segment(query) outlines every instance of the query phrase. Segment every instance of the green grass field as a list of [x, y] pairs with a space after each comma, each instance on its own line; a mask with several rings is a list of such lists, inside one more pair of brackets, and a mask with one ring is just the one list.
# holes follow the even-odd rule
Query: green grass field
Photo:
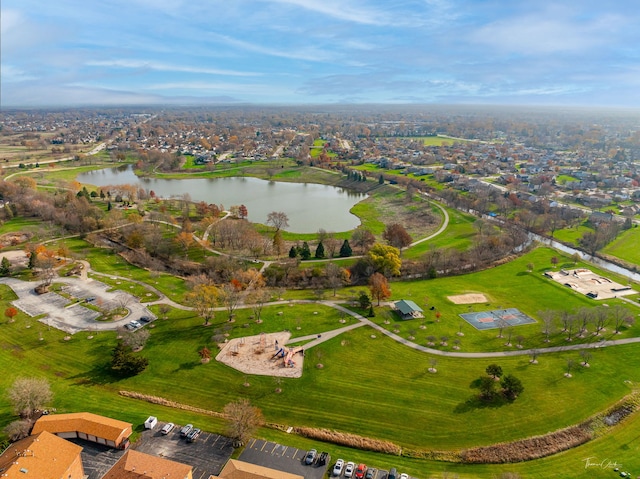
[[635, 227], [621, 233], [613, 242], [606, 246], [603, 250], [604, 253], [611, 255], [640, 267], [640, 248], [638, 248], [638, 244], [640, 244], [640, 228]]
[[[150, 359], [149, 369], [135, 378], [118, 379], [108, 371], [110, 351], [116, 343], [115, 333], [79, 334], [64, 342], [63, 334], [19, 313], [14, 324], [0, 317], [0, 388], [5, 391], [17, 376], [43, 376], [53, 384], [57, 412], [85, 410], [133, 422], [138, 431], [149, 414], [178, 423], [193, 422], [210, 431], [222, 431], [224, 424], [218, 419], [119, 397], [119, 390], [132, 390], [218, 411], [229, 401], [245, 396], [262, 409], [267, 421], [285, 425], [323, 427], [392, 441], [407, 449], [450, 450], [518, 439], [572, 425], [606, 408], [638, 386], [640, 379], [640, 344], [593, 349], [590, 368], [575, 366], [571, 380], [563, 376], [569, 360], [580, 362], [579, 352], [540, 354], [538, 365], [529, 364], [529, 356], [490, 358], [456, 358], [435, 356], [412, 349], [364, 325], [307, 351], [303, 377], [276, 382], [272, 377], [246, 375], [214, 361], [201, 365], [197, 351], [206, 346], [217, 352], [212, 336], [227, 331], [231, 338], [285, 330], [292, 331], [294, 337], [320, 333], [342, 326], [339, 312], [326, 306], [289, 304], [265, 306], [262, 325], [250, 320], [251, 310], [239, 310], [234, 323], [229, 323], [225, 312], [218, 312], [212, 327], [202, 327], [202, 320], [189, 311], [171, 310], [168, 319], [155, 321], [148, 344], [140, 354]], [[430, 280], [391, 283], [392, 299], [412, 299], [425, 309], [426, 320], [399, 321], [387, 308], [377, 308], [373, 321], [405, 338], [413, 335], [417, 344], [425, 345], [429, 335], [449, 337], [449, 345], [435, 348], [452, 352], [453, 339], [460, 338], [460, 352], [517, 350], [496, 337], [496, 330], [477, 331], [457, 316], [463, 312], [515, 307], [535, 318], [541, 309], [571, 310], [600, 304], [543, 277], [553, 255], [561, 258], [558, 267], [574, 267], [570, 259], [553, 250], [538, 248], [510, 263], [473, 274]], [[581, 447], [544, 459], [513, 465], [474, 466], [387, 456], [314, 442], [271, 429], [262, 429], [259, 436], [303, 448], [317, 447], [339, 457], [384, 468], [394, 466], [417, 477], [493, 478], [504, 471], [517, 472], [524, 478], [555, 477], [615, 477], [607, 464], [615, 462], [640, 475], [640, 414], [636, 413], [606, 434]], [[77, 238], [63, 241], [75, 254], [90, 261], [96, 271], [147, 283], [180, 303], [188, 289], [184, 279], [135, 268], [117, 256]], [[486, 404], [478, 400], [474, 382], [492, 362], [521, 379], [526, 390], [515, 402]], [[435, 247], [465, 248], [472, 242], [474, 218], [449, 209], [450, 225], [445, 233], [404, 253], [406, 258], [415, 258]], [[385, 204], [398, 193], [390, 189], [387, 194], [354, 207], [366, 226], [379, 234], [383, 228]], [[513, 344], [520, 335], [524, 347], [543, 347], [540, 322], [513, 329]], [[618, 255], [634, 259], [637, 230], [633, 228], [609, 246]], [[147, 300], [155, 299], [143, 285], [111, 278], [108, 283]], [[446, 297], [470, 292], [485, 293], [488, 302], [474, 305], [455, 305]], [[292, 181], [316, 174], [313, 169], [284, 168], [274, 175]], [[14, 219], [3, 224], [3, 233], [37, 226], [36, 222]], [[4, 393], [0, 397], [0, 428], [14, 419]], [[0, 284], [0, 308], [6, 309], [15, 296]], [[640, 325], [635, 325], [614, 339], [640, 335]], [[290, 291], [285, 298], [310, 297], [310, 291]], [[567, 344], [560, 333], [553, 334], [551, 346]], [[349, 298], [363, 288], [346, 288], [338, 294]], [[625, 304], [637, 316], [639, 309], [615, 299], [608, 305]], [[437, 375], [427, 372], [433, 358], [437, 359]], [[606, 277], [626, 283], [607, 272]], [[604, 461], [605, 467], [588, 465]]]

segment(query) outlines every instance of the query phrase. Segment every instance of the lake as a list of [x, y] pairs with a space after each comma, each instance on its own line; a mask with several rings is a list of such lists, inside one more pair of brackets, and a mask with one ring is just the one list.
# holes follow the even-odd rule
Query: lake
[[342, 188], [320, 184], [277, 182], [250, 177], [166, 179], [150, 178], [138, 178], [130, 165], [121, 167], [96, 170], [78, 175], [77, 181], [102, 187], [112, 185], [132, 184], [165, 198], [182, 196], [188, 194], [192, 201], [222, 204], [226, 210], [232, 206], [244, 204], [248, 211], [248, 220], [265, 224], [268, 213], [275, 211], [283, 212], [289, 217], [289, 226], [286, 231], [301, 233], [313, 233], [322, 228], [330, 232], [348, 231], [360, 225], [359, 218], [350, 213], [350, 209], [357, 203], [365, 199], [367, 195]]

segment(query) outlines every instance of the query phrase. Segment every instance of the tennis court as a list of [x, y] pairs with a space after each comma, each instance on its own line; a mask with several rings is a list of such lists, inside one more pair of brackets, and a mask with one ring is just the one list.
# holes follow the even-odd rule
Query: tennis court
[[495, 310], [460, 314], [462, 318], [477, 329], [480, 330], [497, 329], [503, 327], [517, 326], [534, 323], [537, 321], [523, 313], [516, 308], [508, 308]]

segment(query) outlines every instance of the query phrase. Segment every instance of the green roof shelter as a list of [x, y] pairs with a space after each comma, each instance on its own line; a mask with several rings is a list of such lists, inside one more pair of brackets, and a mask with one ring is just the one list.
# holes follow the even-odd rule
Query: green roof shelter
[[403, 320], [419, 318], [423, 318], [423, 310], [414, 302], [410, 300], [399, 300], [394, 305], [396, 310]]

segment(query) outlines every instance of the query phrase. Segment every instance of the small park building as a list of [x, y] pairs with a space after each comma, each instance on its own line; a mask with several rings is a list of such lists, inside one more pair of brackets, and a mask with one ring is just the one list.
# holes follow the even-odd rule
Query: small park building
[[420, 318], [424, 317], [422, 309], [414, 302], [410, 300], [399, 300], [394, 305], [395, 309], [402, 319], [405, 320]]

